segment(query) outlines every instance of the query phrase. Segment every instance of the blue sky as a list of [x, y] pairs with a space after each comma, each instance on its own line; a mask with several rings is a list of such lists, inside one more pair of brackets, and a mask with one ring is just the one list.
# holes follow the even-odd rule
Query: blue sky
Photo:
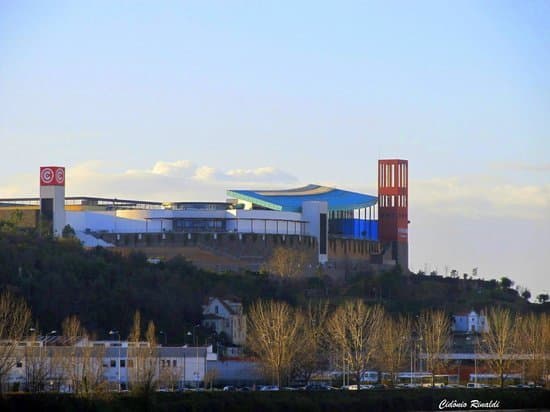
[[0, 2], [0, 142], [1, 152], [0, 197], [37, 194], [37, 168], [44, 164], [67, 165], [69, 194], [112, 195], [164, 200], [223, 200], [226, 188], [285, 187], [317, 182], [375, 194], [377, 158], [409, 158], [411, 174], [411, 269], [450, 267], [466, 273], [477, 266], [482, 277], [509, 276], [536, 294], [550, 289], [546, 257], [550, 237], [550, 3], [544, 1], [454, 2], [171, 2], [101, 1]]

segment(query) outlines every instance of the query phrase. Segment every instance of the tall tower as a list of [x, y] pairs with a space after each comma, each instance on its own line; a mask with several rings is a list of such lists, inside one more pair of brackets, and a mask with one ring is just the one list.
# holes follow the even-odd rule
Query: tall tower
[[379, 240], [386, 246], [391, 248], [392, 254], [392, 258], [401, 266], [404, 271], [408, 271], [408, 161], [399, 159], [384, 159], [378, 161], [378, 197], [379, 219]]
[[54, 237], [61, 237], [65, 223], [65, 167], [47, 166], [45, 167], [40, 167], [40, 218], [41, 222], [46, 223]]

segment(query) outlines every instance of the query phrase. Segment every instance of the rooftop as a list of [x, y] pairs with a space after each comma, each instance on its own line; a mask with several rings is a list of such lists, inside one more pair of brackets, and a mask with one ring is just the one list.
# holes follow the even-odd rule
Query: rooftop
[[350, 210], [364, 208], [375, 205], [378, 197], [314, 184], [311, 184], [306, 186], [298, 188], [285, 190], [266, 190], [262, 191], [246, 190], [228, 190], [226, 196], [250, 202], [255, 205], [261, 206], [272, 210], [297, 212], [301, 211], [302, 203], [306, 201], [327, 201], [329, 211]]

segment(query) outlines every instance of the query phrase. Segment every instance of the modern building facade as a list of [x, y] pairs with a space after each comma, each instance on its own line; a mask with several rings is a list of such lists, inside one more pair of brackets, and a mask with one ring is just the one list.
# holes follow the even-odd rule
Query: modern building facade
[[404, 270], [408, 270], [408, 163], [405, 159], [379, 160], [378, 175], [378, 196], [370, 195], [314, 184], [286, 190], [227, 190], [227, 202], [161, 202], [93, 197], [64, 197], [64, 169], [59, 167], [41, 168], [41, 198], [0, 199], [0, 220], [15, 210], [24, 211], [26, 226], [38, 225], [40, 219], [53, 219], [53, 234], [59, 237], [66, 223], [71, 226], [81, 240], [106, 237], [119, 247], [124, 236], [125, 245], [129, 244], [127, 234], [135, 235], [138, 242], [146, 234], [159, 234], [161, 242], [170, 234], [185, 234], [190, 240], [196, 234], [206, 234], [216, 239], [218, 235], [236, 234], [241, 241], [244, 235], [259, 235], [267, 242], [267, 236], [285, 241], [285, 237], [296, 237], [299, 243], [304, 239], [313, 239], [316, 251], [316, 262], [324, 265], [337, 256], [345, 260], [352, 256], [376, 264], [399, 264]]

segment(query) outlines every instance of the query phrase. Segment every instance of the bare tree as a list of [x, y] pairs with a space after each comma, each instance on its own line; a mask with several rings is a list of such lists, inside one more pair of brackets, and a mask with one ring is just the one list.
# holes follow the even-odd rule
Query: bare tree
[[62, 324], [63, 335], [67, 342], [68, 346], [61, 348], [54, 348], [58, 351], [63, 350], [63, 354], [65, 365], [64, 369], [74, 393], [78, 395], [87, 397], [100, 392], [104, 392], [107, 388], [107, 383], [104, 377], [103, 360], [106, 352], [104, 346], [94, 346], [88, 343], [92, 339], [86, 330], [81, 324], [79, 318], [73, 315], [65, 319]]
[[26, 390], [30, 392], [39, 392], [43, 390], [48, 376], [48, 359], [40, 341], [39, 340], [36, 332], [37, 328], [36, 328], [28, 339], [30, 341], [30, 345], [25, 346], [24, 354], [25, 364], [25, 372]]
[[542, 343], [541, 346], [543, 353], [543, 376], [545, 387], [548, 388], [549, 386], [549, 380], [548, 380], [550, 372], [548, 369], [548, 361], [550, 357], [550, 315], [545, 313], [546, 314], [541, 314], [540, 321], [540, 326], [542, 330], [541, 335], [541, 339]]
[[366, 370], [373, 358], [378, 345], [378, 341], [384, 315], [384, 311], [382, 307], [378, 305], [372, 306], [367, 306], [360, 300], [349, 301], [339, 306], [328, 321], [328, 330], [335, 348], [342, 353], [345, 363], [355, 375], [358, 389], [359, 389], [362, 375]]
[[451, 326], [449, 317], [442, 310], [428, 310], [421, 313], [417, 320], [417, 330], [419, 337], [420, 346], [422, 351], [425, 356], [426, 366], [427, 370], [431, 372], [432, 388], [435, 384], [435, 374], [448, 362], [441, 356], [449, 351], [451, 340]]
[[491, 308], [488, 312], [487, 320], [489, 327], [489, 331], [485, 334], [484, 338], [480, 343], [482, 352], [488, 354], [486, 362], [491, 370], [499, 376], [499, 383], [501, 388], [504, 387], [505, 376], [510, 372], [516, 359], [515, 355], [519, 329], [515, 323], [515, 318], [508, 308]]
[[177, 389], [180, 381], [183, 375], [183, 366], [175, 365], [170, 365], [170, 360], [168, 360], [161, 365], [159, 376], [159, 386], [166, 389], [173, 391]]
[[76, 394], [79, 394], [81, 389], [82, 375], [81, 350], [74, 344], [79, 340], [83, 338], [85, 331], [81, 324], [81, 323], [77, 316], [73, 315], [64, 319], [62, 323], [62, 333], [69, 345], [63, 357], [64, 374], [68, 380], [70, 389]]
[[265, 265], [264, 270], [269, 273], [282, 278], [294, 278], [303, 274], [306, 268], [308, 261], [308, 255], [303, 251], [285, 247], [278, 247], [273, 250], [272, 255]]
[[206, 390], [209, 386], [211, 391], [213, 388], [214, 383], [218, 376], [218, 371], [215, 369], [210, 369], [205, 372], [204, 379], [204, 386]]
[[326, 326], [328, 318], [328, 301], [320, 301], [316, 303], [309, 302], [307, 309], [303, 330], [303, 340], [293, 366], [293, 375], [302, 379], [308, 384], [313, 373], [323, 367], [323, 362], [326, 360], [327, 346]]
[[[527, 379], [534, 382], [539, 382], [544, 379], [546, 369], [547, 357], [550, 353], [549, 347], [550, 343], [550, 316], [544, 314], [536, 315], [532, 313], [518, 318], [519, 331], [521, 343], [517, 348], [517, 353], [524, 356], [519, 360], [522, 364], [522, 371]], [[527, 354], [527, 359], [523, 358]]]
[[252, 305], [248, 319], [249, 324], [248, 333], [248, 348], [257, 355], [265, 370], [276, 384], [280, 385], [288, 374], [304, 341], [303, 329], [304, 323], [304, 318], [303, 314], [295, 310], [286, 303], [273, 301], [257, 301]]
[[129, 340], [128, 356], [130, 365], [128, 365], [130, 373], [129, 376], [132, 390], [137, 393], [148, 394], [154, 391], [157, 384], [157, 372], [159, 368], [158, 345], [157, 345], [154, 322], [150, 321], [145, 334], [146, 342], [141, 342], [141, 317], [139, 311], [135, 311], [133, 326], [130, 333]]
[[[82, 347], [81, 357], [82, 367], [82, 380], [81, 391], [82, 395], [87, 396], [97, 395], [99, 393], [105, 393], [108, 388], [107, 382], [104, 376], [103, 364], [106, 351], [104, 345], [96, 346], [88, 344]], [[90, 339], [86, 333], [85, 339]], [[95, 337], [91, 337], [91, 340], [95, 340]]]
[[19, 341], [23, 340], [29, 328], [31, 321], [31, 313], [25, 301], [21, 298], [16, 297], [9, 292], [3, 292], [0, 296], [0, 393], [2, 393], [5, 379], [7, 375], [14, 366], [17, 360], [15, 355], [17, 347]]
[[44, 348], [47, 365], [47, 373], [48, 381], [51, 382], [55, 391], [60, 391], [62, 386], [66, 386], [68, 381], [67, 368], [67, 359], [70, 354], [70, 348], [64, 347], [49, 346]]
[[381, 372], [390, 372], [392, 384], [396, 384], [397, 372], [407, 363], [409, 350], [411, 343], [412, 323], [410, 318], [401, 315], [396, 318], [386, 314], [382, 323], [383, 325], [380, 331], [380, 337], [376, 354], [376, 360]]

